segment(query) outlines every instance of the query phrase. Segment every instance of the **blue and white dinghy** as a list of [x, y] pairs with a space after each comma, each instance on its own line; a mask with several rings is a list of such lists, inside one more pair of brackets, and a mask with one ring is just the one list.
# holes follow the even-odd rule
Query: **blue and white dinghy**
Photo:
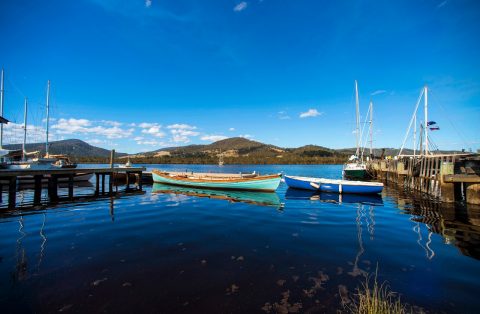
[[367, 194], [377, 194], [382, 192], [383, 188], [383, 183], [358, 181], [340, 180], [310, 177], [290, 176], [285, 175], [284, 178], [286, 184], [291, 188], [311, 190], [326, 192], [344, 193]]

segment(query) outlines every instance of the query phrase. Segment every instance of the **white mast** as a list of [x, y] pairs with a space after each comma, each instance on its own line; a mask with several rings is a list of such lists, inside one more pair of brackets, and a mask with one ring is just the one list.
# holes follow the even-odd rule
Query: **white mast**
[[359, 127], [360, 123], [359, 110], [359, 106], [358, 89], [358, 85], [356, 79], [355, 82], [355, 93], [356, 111], [356, 154], [357, 158], [359, 155], [359, 147], [360, 131]]
[[417, 127], [417, 119], [416, 114], [415, 112], [414, 119], [414, 126], [413, 143], [413, 155], [415, 158], [416, 154], [416, 143]]
[[[0, 92], [0, 116], [2, 116], [3, 118], [4, 106], [4, 70], [2, 67], [1, 73]], [[0, 149], [3, 149], [3, 124], [0, 124]]]
[[23, 160], [26, 160], [26, 146], [27, 128], [27, 99], [25, 96], [24, 109], [24, 136], [22, 148], [23, 152]]
[[424, 88], [424, 109], [425, 121], [424, 128], [425, 146], [425, 155], [428, 155], [428, 89], [426, 85]]
[[370, 115], [370, 119], [369, 123], [370, 131], [369, 129], [370, 137], [370, 158], [372, 158], [373, 154], [373, 103], [374, 102], [370, 101], [370, 109], [369, 107]]
[[46, 144], [45, 151], [45, 157], [48, 158], [49, 156], [49, 103], [50, 85], [50, 80], [48, 80], [47, 85], [46, 107], [46, 141], [45, 146]]

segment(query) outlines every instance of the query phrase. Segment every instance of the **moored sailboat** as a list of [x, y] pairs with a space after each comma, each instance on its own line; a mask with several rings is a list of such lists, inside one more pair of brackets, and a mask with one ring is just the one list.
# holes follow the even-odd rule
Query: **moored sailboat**
[[[366, 164], [363, 159], [363, 152], [360, 151], [360, 147], [362, 138], [362, 134], [360, 130], [360, 111], [359, 107], [358, 84], [355, 80], [355, 96], [356, 118], [356, 126], [355, 130], [356, 138], [356, 150], [355, 154], [350, 157], [348, 162], [344, 166], [343, 172], [343, 176], [347, 179], [359, 179], [357, 180], [368, 179], [370, 176], [368, 172]], [[372, 105], [371, 103], [369, 111], [372, 112]]]

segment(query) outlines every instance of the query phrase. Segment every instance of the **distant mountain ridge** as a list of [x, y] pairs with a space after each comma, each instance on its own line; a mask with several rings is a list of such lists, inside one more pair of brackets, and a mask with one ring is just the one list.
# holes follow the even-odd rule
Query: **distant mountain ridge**
[[[72, 157], [93, 157], [106, 158], [110, 157], [111, 151], [106, 149], [97, 147], [89, 144], [81, 140], [77, 139], [66, 139], [68, 140], [53, 141], [49, 143], [49, 154], [63, 154]], [[40, 143], [32, 143], [26, 144], [26, 150], [29, 152], [36, 151], [40, 151], [41, 156], [45, 154], [45, 143], [44, 142]], [[8, 145], [4, 145], [4, 148], [10, 150], [22, 150], [22, 144], [10, 144]], [[126, 155], [125, 153], [115, 153], [118, 157]]]
[[[251, 156], [279, 157], [285, 155], [291, 155], [309, 157], [319, 157], [348, 156], [355, 154], [356, 148], [351, 148], [333, 149], [316, 145], [307, 145], [295, 148], [285, 148], [269, 144], [265, 144], [260, 142], [240, 137], [234, 137], [207, 144], [198, 144], [176, 147], [169, 147], [147, 152], [130, 155], [134, 157], [146, 157], [175, 156], [191, 156], [203, 154], [216, 155], [221, 154], [228, 157]], [[373, 151], [374, 156], [394, 156], [399, 153], [399, 149], [393, 148], [375, 148]], [[413, 150], [409, 149], [404, 149], [403, 154], [413, 154]], [[364, 152], [365, 157], [369, 155], [369, 149], [365, 147]], [[455, 151], [440, 151], [443, 153], [452, 153]]]
[[132, 157], [151, 157], [174, 156], [183, 156], [187, 157], [202, 156], [217, 156], [221, 154], [225, 157], [265, 157], [269, 158], [273, 157], [280, 158], [290, 155], [309, 157], [317, 156], [320, 157], [329, 157], [343, 154], [331, 149], [320, 146], [312, 145], [308, 145], [296, 148], [284, 148], [270, 144], [266, 144], [256, 141], [240, 137], [232, 137], [209, 144], [201, 145], [190, 145], [178, 147], [169, 147], [147, 152], [130, 155]]
[[[234, 160], [244, 158], [254, 161], [258, 161], [268, 159], [286, 162], [295, 161], [304, 161], [321, 158], [335, 158], [335, 160], [345, 160], [351, 155], [355, 153], [356, 148], [333, 149], [316, 145], [307, 145], [295, 148], [285, 148], [239, 137], [234, 137], [214, 142], [210, 144], [198, 144], [176, 147], [172, 147], [162, 148], [157, 150], [129, 155], [124, 153], [116, 152], [116, 157], [124, 158], [128, 156], [132, 158], [152, 158], [171, 157], [178, 161], [183, 159], [191, 161], [197, 159], [212, 162], [217, 159], [220, 154], [225, 157]], [[69, 139], [65, 140], [55, 141], [50, 142], [50, 154], [62, 154], [77, 158], [109, 158], [111, 151], [107, 149], [102, 148], [91, 145], [79, 139]], [[394, 156], [398, 154], [399, 149], [391, 148], [381, 149], [377, 148], [373, 150], [375, 156], [380, 157], [384, 152], [384, 156]], [[26, 145], [27, 152], [40, 151], [41, 155], [45, 154], [45, 143], [31, 143]], [[21, 144], [4, 145], [4, 149], [15, 150], [23, 149]], [[413, 150], [405, 149], [403, 154], [413, 154]], [[368, 157], [369, 149], [365, 148], [364, 154]], [[455, 151], [442, 151], [442, 153], [452, 153]]]

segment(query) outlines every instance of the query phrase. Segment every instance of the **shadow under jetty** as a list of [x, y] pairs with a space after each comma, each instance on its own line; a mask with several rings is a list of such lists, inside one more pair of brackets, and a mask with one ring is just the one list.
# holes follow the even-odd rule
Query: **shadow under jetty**
[[158, 183], [154, 183], [152, 189], [152, 193], [173, 194], [179, 194], [198, 197], [215, 199], [226, 200], [232, 202], [240, 202], [262, 206], [269, 206], [279, 208], [283, 207], [278, 196], [275, 192], [259, 192], [245, 191], [208, 189], [201, 189], [177, 186], [167, 185]]

